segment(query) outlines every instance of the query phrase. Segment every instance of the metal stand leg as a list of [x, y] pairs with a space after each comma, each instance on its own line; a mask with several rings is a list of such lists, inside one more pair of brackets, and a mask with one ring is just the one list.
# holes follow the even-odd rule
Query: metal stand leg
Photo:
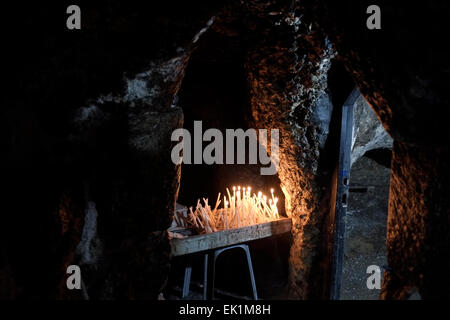
[[252, 287], [253, 295], [254, 300], [258, 300], [257, 292], [256, 288], [256, 284], [255, 280], [254, 275], [251, 258], [249, 249], [248, 245], [243, 245], [242, 247], [244, 250], [246, 254], [249, 271], [250, 279]]
[[208, 298], [208, 279], [209, 267], [208, 269], [209, 261], [209, 253], [205, 253], [204, 256], [204, 268], [203, 287], [203, 300], [207, 300]]
[[232, 249], [237, 248], [242, 248], [246, 255], [249, 272], [250, 280], [252, 288], [254, 300], [258, 300], [256, 285], [252, 264], [249, 248], [247, 244], [237, 245], [215, 250], [214, 253], [209, 253], [205, 254], [204, 259], [204, 277], [203, 300], [210, 300], [214, 299], [214, 291], [215, 269], [215, 264], [218, 257], [222, 252]]
[[191, 278], [192, 270], [192, 266], [190, 263], [186, 266], [185, 270], [183, 286], [182, 295], [182, 299], [185, 299], [189, 294], [189, 290]]

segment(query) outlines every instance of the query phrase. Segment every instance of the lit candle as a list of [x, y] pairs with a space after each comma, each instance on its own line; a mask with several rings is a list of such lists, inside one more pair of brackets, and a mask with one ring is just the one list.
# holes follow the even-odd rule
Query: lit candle
[[277, 216], [278, 218], [279, 216], [277, 206], [278, 199], [276, 196], [274, 199], [274, 209], [275, 213]]

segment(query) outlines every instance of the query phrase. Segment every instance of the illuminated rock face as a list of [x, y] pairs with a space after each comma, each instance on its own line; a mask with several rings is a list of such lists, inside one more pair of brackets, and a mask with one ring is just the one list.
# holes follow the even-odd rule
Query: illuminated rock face
[[361, 96], [357, 99], [354, 111], [353, 144], [352, 142], [351, 161], [352, 165], [367, 152], [379, 149], [388, 151], [392, 149], [392, 139], [385, 130], [384, 128], [369, 105], [368, 105], [363, 96]]
[[307, 26], [301, 23], [294, 10], [280, 7], [283, 17], [290, 17], [284, 20], [280, 18], [279, 30], [274, 26], [274, 22], [267, 18], [269, 12], [265, 11], [257, 13], [263, 28], [260, 32], [266, 35], [265, 41], [257, 42], [249, 53], [247, 63], [253, 121], [260, 127], [279, 128], [281, 133], [279, 180], [285, 196], [285, 206], [287, 215], [293, 219], [292, 236], [289, 263], [289, 297], [304, 299], [315, 297], [325, 298], [329, 292], [326, 284], [328, 281], [329, 253], [326, 249], [330, 239], [324, 236], [324, 231], [331, 227], [329, 217], [332, 205], [331, 192], [333, 166], [322, 165], [321, 160], [325, 154], [336, 161], [335, 145], [326, 144], [333, 110], [327, 78], [330, 66], [335, 54], [330, 44], [325, 40], [313, 48], [303, 37], [308, 36]]

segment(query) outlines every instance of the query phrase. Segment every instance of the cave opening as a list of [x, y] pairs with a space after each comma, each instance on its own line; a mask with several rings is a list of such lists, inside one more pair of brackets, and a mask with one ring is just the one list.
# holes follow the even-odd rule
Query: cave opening
[[342, 273], [340, 299], [346, 300], [365, 299], [371, 300], [379, 298], [379, 291], [367, 288], [368, 266], [374, 266], [383, 272], [387, 265], [386, 246], [386, 237], [389, 189], [392, 146], [392, 139], [385, 130], [373, 111], [361, 94], [356, 101], [354, 107], [351, 154], [351, 164], [349, 184], [348, 203], [346, 210], [344, 240], [344, 257], [342, 263]]

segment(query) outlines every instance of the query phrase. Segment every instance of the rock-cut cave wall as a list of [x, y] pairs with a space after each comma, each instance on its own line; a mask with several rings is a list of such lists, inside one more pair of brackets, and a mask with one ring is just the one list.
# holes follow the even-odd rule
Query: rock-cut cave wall
[[[1, 127], [5, 151], [4, 182], [7, 186], [0, 229], [0, 296], [8, 298], [156, 298], [166, 282], [170, 260], [167, 233], [179, 186], [180, 168], [170, 161], [170, 132], [183, 125], [183, 115], [176, 97], [192, 52], [212, 23], [237, 24], [244, 32], [247, 56], [245, 64], [253, 125], [257, 127], [280, 128], [281, 136], [279, 177], [285, 197], [286, 212], [293, 218], [293, 243], [290, 256], [290, 295], [294, 298], [325, 298], [327, 294], [332, 219], [330, 215], [333, 179], [337, 156], [333, 133], [339, 131], [335, 124], [340, 104], [330, 92], [352, 90], [341, 83], [335, 88], [329, 84], [335, 60], [344, 65], [394, 141], [387, 243], [390, 272], [385, 280], [383, 297], [405, 297], [408, 287], [417, 286], [423, 298], [448, 296], [448, 276], [438, 277], [448, 269], [449, 244], [448, 195], [449, 158], [445, 111], [449, 103], [445, 85], [449, 81], [448, 50], [440, 47], [442, 30], [436, 22], [448, 16], [448, 5], [440, 0], [422, 4], [439, 18], [422, 19], [420, 7], [400, 3], [384, 5], [384, 30], [368, 34], [364, 22], [366, 1], [261, 1], [223, 2], [201, 1], [160, 4], [107, 1], [83, 4], [83, 28], [78, 33], [64, 29], [64, 4], [47, 7], [36, 4], [24, 10], [12, 6], [7, 19], [17, 32], [6, 34], [8, 94], [2, 96]], [[70, 264], [83, 264], [83, 291], [65, 290], [66, 267]], [[28, 21], [19, 26], [16, 21]]]
[[[249, 88], [251, 96], [251, 107], [253, 119], [256, 127], [280, 129], [280, 165], [278, 174], [285, 199], [286, 212], [293, 222], [289, 266], [289, 297], [298, 299], [317, 298], [325, 298], [328, 293], [328, 282], [330, 257], [328, 249], [331, 224], [330, 217], [332, 206], [332, 176], [337, 160], [336, 145], [327, 142], [333, 110], [328, 83], [328, 74], [335, 52], [330, 44], [326, 39], [315, 47], [311, 46], [305, 39], [311, 33], [302, 23], [294, 8], [277, 4], [264, 8], [258, 1], [249, 3], [254, 6], [255, 31], [262, 35], [249, 50], [247, 64]], [[328, 157], [328, 163], [323, 163], [323, 157]]]

